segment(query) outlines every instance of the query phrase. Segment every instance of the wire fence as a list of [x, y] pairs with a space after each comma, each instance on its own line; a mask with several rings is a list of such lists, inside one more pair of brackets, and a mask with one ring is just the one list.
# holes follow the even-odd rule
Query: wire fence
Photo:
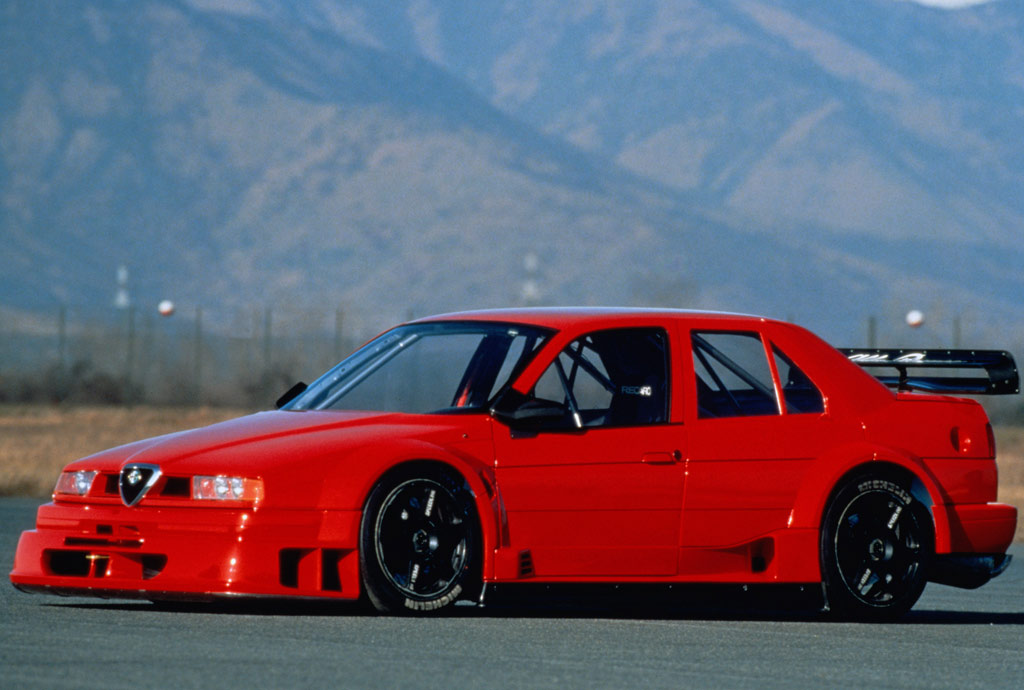
[[[133, 307], [101, 311], [58, 306], [48, 314], [0, 314], [0, 403], [142, 404], [196, 406], [226, 406], [266, 409], [297, 380], [311, 381], [388, 326], [381, 318], [343, 309], [321, 310], [286, 308], [213, 309], [195, 308], [166, 316]], [[862, 322], [861, 335], [841, 346], [996, 347], [1021, 351], [1010, 343], [995, 345], [1009, 334], [988, 334], [969, 320], [953, 319], [940, 330], [916, 329], [911, 337], [902, 319], [867, 316]], [[1024, 425], [1024, 406], [1019, 395], [981, 399], [996, 422]]]
[[162, 316], [128, 307], [109, 314], [91, 313], [60, 307], [50, 316], [6, 317], [0, 327], [0, 402], [72, 402], [79, 403], [268, 406], [298, 379], [310, 380], [347, 355], [377, 331], [371, 327], [356, 328], [346, 323], [345, 312], [276, 311], [265, 308], [233, 311], [196, 309], [191, 313]]

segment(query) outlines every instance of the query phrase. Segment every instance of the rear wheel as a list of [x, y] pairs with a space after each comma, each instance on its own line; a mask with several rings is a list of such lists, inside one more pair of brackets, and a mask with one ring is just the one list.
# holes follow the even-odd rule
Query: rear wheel
[[841, 617], [866, 620], [892, 619], [909, 611], [923, 591], [927, 578], [926, 570], [933, 548], [933, 527], [927, 509], [909, 493], [909, 489], [893, 479], [874, 475], [862, 475], [845, 484], [834, 497], [826, 513], [821, 536], [822, 574], [826, 600], [832, 613]]
[[479, 528], [472, 495], [462, 478], [452, 473], [426, 468], [391, 476], [378, 484], [370, 494], [364, 510], [360, 539], [360, 557], [362, 578], [367, 597], [378, 611], [389, 613], [432, 611], [448, 607], [465, 594], [478, 578], [479, 546]]

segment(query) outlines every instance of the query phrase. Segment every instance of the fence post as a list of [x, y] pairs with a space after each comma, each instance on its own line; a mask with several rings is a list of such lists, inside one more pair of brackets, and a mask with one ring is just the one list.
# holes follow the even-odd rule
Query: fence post
[[194, 349], [194, 387], [193, 385], [195, 403], [201, 406], [202, 402], [202, 308], [197, 306], [195, 320]]
[[67, 322], [66, 305], [60, 304], [58, 312], [57, 375], [55, 397], [59, 400], [64, 400], [68, 395], [68, 383], [69, 375], [67, 359]]
[[125, 403], [130, 407], [133, 403], [133, 397], [132, 385], [134, 369], [135, 343], [135, 305], [130, 305], [127, 309], [127, 331], [125, 365], [124, 379], [125, 383]]
[[66, 309], [65, 305], [61, 304], [58, 311], [58, 336], [57, 351], [59, 371], [61, 376], [63, 377], [66, 365], [66, 347], [67, 343], [66, 322]]
[[337, 308], [335, 316], [335, 328], [334, 347], [333, 358], [334, 362], [340, 361], [340, 360], [344, 355], [342, 342], [343, 324], [343, 320], [344, 314], [342, 308]]
[[272, 350], [271, 339], [272, 317], [272, 309], [266, 306], [264, 316], [263, 343], [263, 360], [264, 380], [269, 375], [271, 368], [271, 356]]

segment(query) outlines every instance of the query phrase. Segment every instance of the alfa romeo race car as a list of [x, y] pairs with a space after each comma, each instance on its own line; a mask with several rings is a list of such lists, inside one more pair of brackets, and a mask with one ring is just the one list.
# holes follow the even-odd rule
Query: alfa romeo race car
[[848, 618], [891, 618], [910, 610], [929, 580], [972, 589], [1005, 570], [1018, 516], [1014, 507], [998, 503], [994, 435], [981, 405], [949, 394], [1018, 393], [1019, 377], [1011, 355], [989, 351], [837, 350], [800, 326], [752, 316], [669, 310], [593, 309], [522, 309], [447, 314], [400, 325], [374, 339], [311, 384], [296, 384], [274, 410], [127, 445], [75, 461], [58, 478], [51, 503], [39, 507], [36, 528], [21, 535], [10, 580], [24, 592], [139, 598], [300, 597], [367, 600], [382, 613], [437, 611], [461, 599], [482, 602], [491, 583], [800, 583], [822, 588], [826, 610]]

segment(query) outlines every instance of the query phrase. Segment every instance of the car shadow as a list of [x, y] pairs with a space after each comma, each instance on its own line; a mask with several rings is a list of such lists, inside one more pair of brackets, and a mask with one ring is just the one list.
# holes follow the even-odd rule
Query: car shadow
[[[517, 585], [488, 589], [483, 607], [464, 601], [440, 613], [443, 618], [488, 618], [527, 619], [531, 618], [608, 619], [781, 622], [850, 623], [823, 613], [820, 589], [816, 587], [747, 587], [722, 585], [671, 587], [593, 585], [589, 586]], [[366, 602], [316, 599], [251, 599], [242, 598], [205, 602], [179, 601], [72, 601], [48, 603], [52, 607], [97, 610], [180, 613], [210, 615], [380, 617]], [[1024, 625], [1024, 612], [951, 611], [923, 609], [913, 611], [890, 624], [903, 625]]]

